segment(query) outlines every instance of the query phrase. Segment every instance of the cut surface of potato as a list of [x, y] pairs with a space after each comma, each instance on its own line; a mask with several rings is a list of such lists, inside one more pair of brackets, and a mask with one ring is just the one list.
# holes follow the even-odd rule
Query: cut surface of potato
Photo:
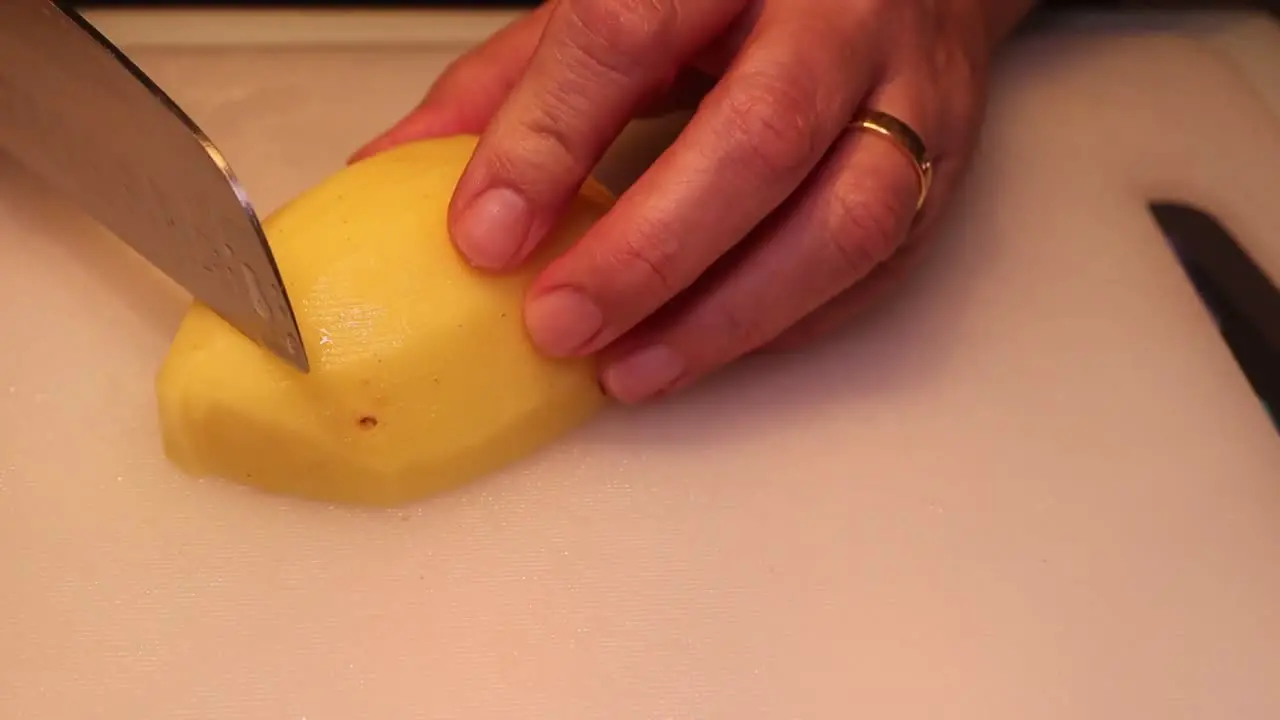
[[451, 244], [445, 220], [451, 195], [476, 145], [472, 136], [425, 140], [398, 147], [343, 169], [266, 218], [264, 228], [292, 302], [312, 371], [302, 374], [235, 330], [206, 306], [195, 302], [183, 319], [156, 381], [162, 438], [167, 457], [188, 474], [225, 478], [275, 492], [325, 501], [366, 505], [399, 505], [476, 478], [526, 456], [587, 420], [605, 404], [592, 358], [557, 360], [539, 355], [525, 332], [521, 313], [527, 288], [537, 272], [575, 241], [613, 202], [604, 187], [589, 181], [541, 250], [518, 272], [496, 275], [472, 268]]

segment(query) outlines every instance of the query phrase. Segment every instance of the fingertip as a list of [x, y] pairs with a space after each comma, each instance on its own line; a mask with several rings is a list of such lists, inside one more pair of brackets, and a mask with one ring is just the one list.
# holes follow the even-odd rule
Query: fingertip
[[625, 404], [636, 404], [661, 396], [681, 382], [687, 371], [685, 360], [677, 351], [667, 345], [657, 344], [635, 351], [608, 365], [601, 374], [601, 381], [611, 396]]
[[524, 321], [530, 339], [540, 352], [552, 357], [571, 357], [585, 354], [593, 348], [605, 327], [605, 316], [600, 306], [589, 297], [579, 290], [567, 287], [560, 287], [548, 291], [531, 293], [525, 304]]
[[466, 201], [451, 220], [451, 236], [456, 248], [473, 266], [490, 271], [504, 270], [520, 260], [519, 254], [529, 240], [531, 231], [531, 211], [527, 200], [515, 190], [502, 186], [486, 189], [473, 199]]

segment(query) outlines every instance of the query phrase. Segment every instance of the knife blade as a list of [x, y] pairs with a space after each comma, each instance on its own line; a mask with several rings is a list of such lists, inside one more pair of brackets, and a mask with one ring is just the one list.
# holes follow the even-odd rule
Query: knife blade
[[222, 154], [193, 121], [115, 46], [75, 12], [49, 0], [0, 0], [0, 144], [17, 160], [249, 338], [304, 372], [310, 369], [292, 306], [254, 209]]
[[1148, 210], [1172, 247], [1186, 274], [1217, 323], [1220, 332], [1243, 373], [1264, 405], [1273, 415], [1280, 430], [1280, 290], [1214, 215], [1189, 203], [1158, 200], [1148, 203]]

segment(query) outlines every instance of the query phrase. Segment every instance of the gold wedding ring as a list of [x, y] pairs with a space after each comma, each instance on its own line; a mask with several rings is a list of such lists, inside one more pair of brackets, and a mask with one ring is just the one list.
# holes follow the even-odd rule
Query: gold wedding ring
[[916, 211], [919, 212], [927, 199], [933, 178], [933, 166], [924, 142], [917, 132], [904, 122], [885, 112], [870, 110], [859, 116], [851, 125], [855, 129], [873, 132], [887, 139], [907, 157], [915, 168], [920, 188]]

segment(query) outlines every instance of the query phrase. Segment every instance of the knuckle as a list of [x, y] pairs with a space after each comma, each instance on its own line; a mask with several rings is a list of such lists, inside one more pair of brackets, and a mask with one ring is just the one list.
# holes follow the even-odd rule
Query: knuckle
[[560, 178], [586, 175], [594, 164], [590, 134], [582, 132], [590, 117], [570, 87], [552, 87], [540, 95], [536, 101], [519, 104], [520, 112], [514, 113], [509, 125], [500, 126], [494, 142], [484, 148], [486, 156], [496, 175], [516, 183], [532, 196], [562, 191], [555, 181]]
[[726, 359], [753, 351], [770, 343], [777, 334], [767, 330], [760, 315], [750, 313], [747, 308], [732, 303], [722, 302], [708, 308], [711, 318], [712, 336], [720, 340], [716, 344], [720, 346]]
[[627, 76], [644, 67], [643, 61], [666, 58], [678, 19], [677, 0], [563, 0], [568, 20], [567, 41], [586, 57], [612, 73]]
[[496, 145], [484, 153], [483, 157], [489, 176], [499, 183], [514, 186], [536, 207], [542, 208], [555, 203], [565, 177], [571, 176], [577, 164], [575, 152], [567, 137], [554, 125], [534, 121], [523, 125], [524, 134], [519, 142]]
[[523, 137], [514, 147], [520, 152], [522, 167], [527, 167], [529, 173], [558, 176], [565, 172], [587, 172], [592, 164], [589, 147], [584, 146], [581, 130], [584, 113], [568, 92], [552, 91], [544, 94], [538, 103], [519, 119]]
[[806, 173], [811, 164], [824, 150], [819, 134], [818, 111], [804, 83], [789, 82], [781, 77], [765, 74], [755, 74], [729, 93], [725, 107], [734, 162], [743, 165], [747, 170], [770, 175], [792, 176]]
[[835, 218], [828, 236], [834, 256], [847, 272], [856, 277], [861, 277], [889, 258], [900, 244], [904, 229], [904, 218], [909, 218], [914, 208], [907, 208], [890, 194], [858, 186], [839, 189], [835, 196], [834, 210]]
[[641, 288], [640, 292], [661, 294], [663, 301], [682, 291], [684, 285], [678, 276], [677, 269], [678, 258], [675, 244], [663, 241], [669, 234], [633, 225], [631, 232], [622, 238], [613, 252], [612, 265], [620, 270], [629, 279], [625, 284]]

